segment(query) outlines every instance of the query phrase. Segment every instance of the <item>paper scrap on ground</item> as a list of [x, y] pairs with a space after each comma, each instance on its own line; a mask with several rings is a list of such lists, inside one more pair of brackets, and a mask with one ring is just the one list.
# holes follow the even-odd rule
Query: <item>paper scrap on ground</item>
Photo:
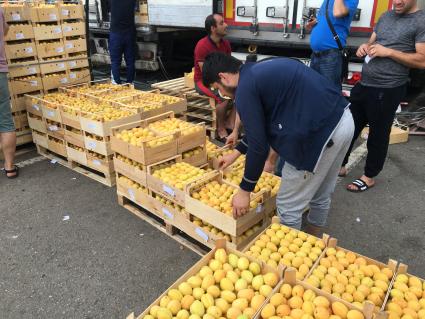
[[56, 164], [57, 162], [57, 160], [56, 159], [52, 159], [50, 162], [53, 164]]
[[360, 222], [360, 218], [356, 218], [356, 221], [359, 222]]
[[63, 217], [63, 221], [66, 221], [70, 219], [70, 216], [67, 215]]

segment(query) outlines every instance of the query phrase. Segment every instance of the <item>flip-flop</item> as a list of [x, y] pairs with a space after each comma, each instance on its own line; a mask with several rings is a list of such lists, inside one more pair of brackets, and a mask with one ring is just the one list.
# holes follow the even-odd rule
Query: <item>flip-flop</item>
[[[6, 170], [4, 167], [4, 170], [6, 177], [10, 179], [14, 179], [18, 177], [19, 175], [19, 167], [18, 167], [15, 165], [13, 169], [9, 170]], [[15, 175], [9, 176], [6, 174], [12, 174], [10, 173], [15, 173]]]
[[[374, 184], [370, 186], [366, 184], [366, 182], [361, 179], [357, 179], [355, 180], [347, 186], [347, 189], [349, 192], [358, 193], [366, 191], [371, 188], [374, 187]], [[349, 185], [353, 185], [357, 187], [357, 190], [348, 188]]]

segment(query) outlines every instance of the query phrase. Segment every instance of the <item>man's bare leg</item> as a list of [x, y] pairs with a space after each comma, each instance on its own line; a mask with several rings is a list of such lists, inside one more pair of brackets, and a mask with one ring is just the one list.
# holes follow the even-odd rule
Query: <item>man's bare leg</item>
[[[6, 170], [10, 170], [14, 169], [14, 160], [16, 148], [16, 133], [14, 132], [3, 132], [5, 133], [0, 133], [0, 141], [5, 160], [4, 163], [4, 167]], [[17, 174], [15, 173], [10, 173], [6, 175], [10, 177], [11, 177]]]
[[226, 121], [226, 114], [228, 102], [227, 100], [222, 103], [217, 105], [216, 106], [216, 116], [217, 126], [218, 136], [221, 138], [227, 137], [227, 133], [225, 125]]

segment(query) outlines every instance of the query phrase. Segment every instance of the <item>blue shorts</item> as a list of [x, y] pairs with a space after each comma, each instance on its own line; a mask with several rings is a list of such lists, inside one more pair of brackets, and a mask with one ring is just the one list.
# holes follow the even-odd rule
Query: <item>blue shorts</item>
[[7, 73], [0, 72], [0, 133], [11, 132], [15, 131], [15, 128], [11, 111], [10, 102], [10, 97], [8, 85]]

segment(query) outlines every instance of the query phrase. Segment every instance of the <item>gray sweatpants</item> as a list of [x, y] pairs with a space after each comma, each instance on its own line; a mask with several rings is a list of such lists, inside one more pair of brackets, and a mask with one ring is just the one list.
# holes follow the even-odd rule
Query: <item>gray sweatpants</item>
[[306, 220], [311, 224], [317, 226], [325, 226], [331, 202], [331, 196], [334, 191], [339, 171], [345, 155], [350, 145], [354, 131], [354, 122], [350, 111], [347, 107], [331, 138], [334, 142], [333, 146], [325, 149], [317, 165], [315, 174], [295, 169], [292, 165], [285, 163], [282, 170], [281, 186], [277, 196], [277, 210], [282, 224], [298, 229], [301, 229], [302, 215], [305, 209], [309, 206], [311, 210]]

